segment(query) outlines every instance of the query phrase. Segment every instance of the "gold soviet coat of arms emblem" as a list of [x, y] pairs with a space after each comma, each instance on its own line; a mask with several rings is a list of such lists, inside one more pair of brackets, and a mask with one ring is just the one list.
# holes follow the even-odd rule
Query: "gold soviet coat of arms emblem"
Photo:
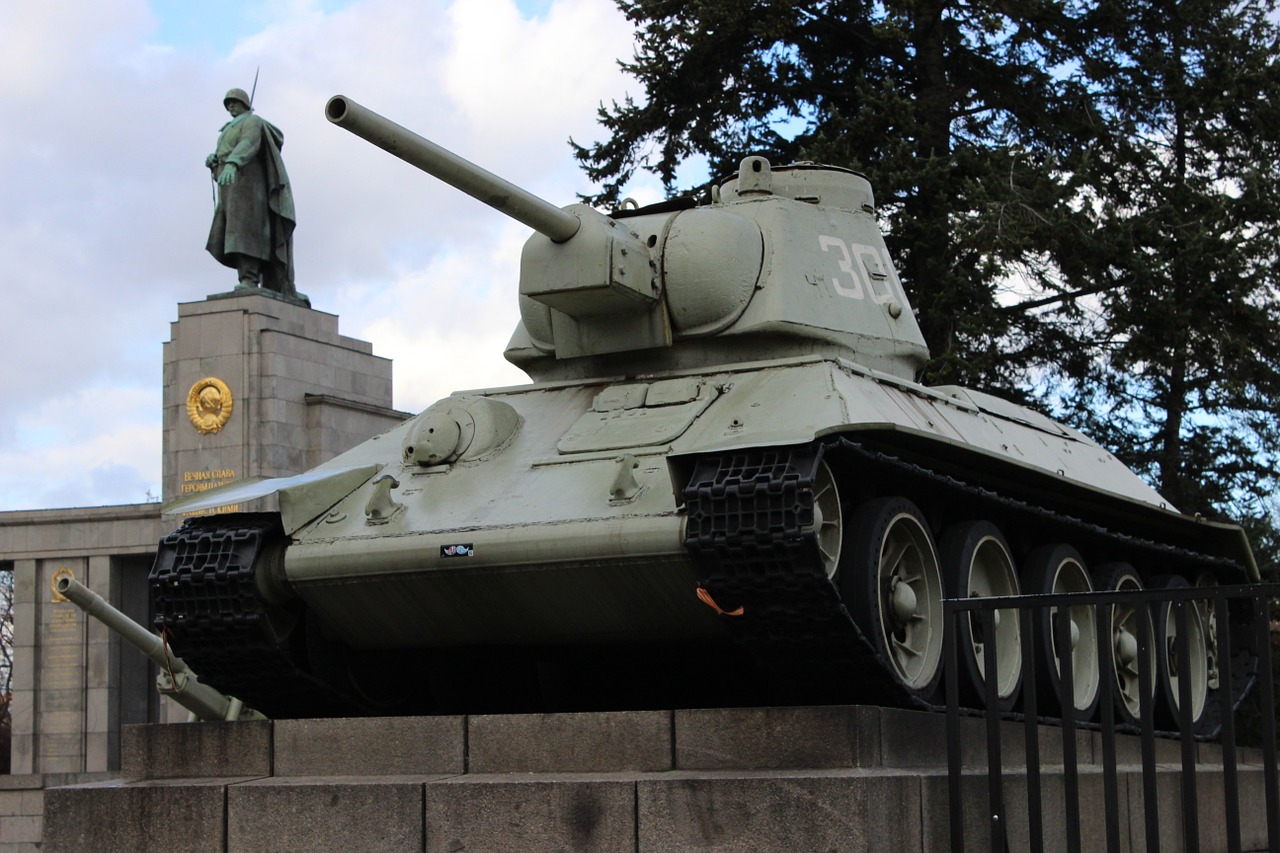
[[213, 377], [206, 377], [196, 382], [188, 392], [186, 403], [188, 416], [191, 422], [200, 434], [213, 434], [219, 432], [230, 419], [233, 408], [233, 399], [229, 387], [220, 379]]

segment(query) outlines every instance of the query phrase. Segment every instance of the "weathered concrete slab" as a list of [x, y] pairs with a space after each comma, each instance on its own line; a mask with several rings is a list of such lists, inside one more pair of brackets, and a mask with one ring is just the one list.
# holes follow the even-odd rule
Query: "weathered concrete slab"
[[[986, 774], [968, 772], [962, 777], [961, 792], [965, 849], [969, 851], [991, 850], [990, 840], [993, 827], [1005, 841], [1006, 850], [1030, 850], [1029, 834], [1030, 820], [1028, 809], [1029, 787], [1025, 771], [1016, 770], [1003, 775], [1001, 788], [1004, 804], [1003, 819], [993, 823], [988, 805], [989, 788]], [[922, 774], [923, 851], [952, 850], [950, 837], [949, 781], [945, 771]], [[1107, 850], [1103, 775], [1094, 768], [1083, 769], [1078, 778], [1081, 850]], [[1046, 853], [1060, 853], [1067, 850], [1064, 783], [1060, 768], [1045, 767], [1041, 777], [1041, 819], [1043, 845]], [[1129, 851], [1129, 812], [1126, 793], [1128, 780], [1123, 772], [1118, 778], [1118, 817], [1121, 830], [1120, 851]]]
[[[881, 709], [880, 727], [881, 761], [882, 766], [924, 768], [947, 768], [946, 717], [940, 713], [894, 709]], [[964, 716], [960, 718], [962, 767], [986, 769], [988, 740], [985, 718]], [[1026, 767], [1026, 725], [1019, 721], [1000, 721], [998, 727], [1002, 768]], [[1064, 752], [1063, 731], [1057, 727], [1037, 725], [1036, 743], [1041, 764], [1062, 764]], [[1076, 729], [1074, 740], [1078, 762], [1083, 765], [1094, 763], [1093, 731]]]
[[637, 782], [638, 853], [760, 853], [764, 851], [822, 851], [828, 853], [913, 853], [921, 852], [920, 787], [917, 775], [842, 771], [777, 772], [766, 775], [727, 771], [696, 774], [679, 772]]
[[[46, 810], [46, 836], [55, 850], [395, 850], [465, 853], [752, 851], [933, 851], [951, 849], [944, 717], [940, 715], [864, 707], [814, 707], [498, 716], [289, 721], [137, 727], [126, 737], [127, 766], [150, 774], [207, 773], [252, 767], [254, 777], [149, 780], [58, 789]], [[979, 718], [962, 719], [965, 850], [990, 849], [985, 722]], [[996, 829], [1010, 850], [1027, 849], [1028, 825], [1023, 723], [1000, 723], [1004, 811]], [[1046, 725], [1035, 732], [1040, 749], [1043, 835], [1048, 851], [1064, 850], [1066, 833], [1061, 729]], [[1104, 849], [1107, 807], [1096, 732], [1077, 732], [1082, 849]], [[1137, 739], [1127, 735], [1118, 742], [1121, 774], [1114, 803], [1124, 853], [1145, 851], [1143, 778]], [[1181, 849], [1182, 824], [1180, 748], [1176, 740], [1158, 742], [1156, 824], [1162, 849]], [[1200, 763], [1196, 779], [1201, 851], [1223, 850], [1230, 814], [1219, 764]], [[1266, 849], [1265, 798], [1262, 768], [1242, 754], [1239, 800], [1243, 850]], [[26, 838], [36, 829], [13, 781], [0, 802], [0, 822]], [[1198, 748], [1198, 758], [1219, 758], [1220, 750]], [[68, 776], [65, 785], [89, 781]]]
[[635, 850], [635, 783], [622, 775], [601, 774], [565, 775], [468, 775], [425, 785], [426, 853], [628, 853]]
[[154, 724], [123, 727], [121, 756], [121, 776], [127, 780], [178, 778], [269, 776], [272, 772], [272, 723], [267, 721], [242, 721], [238, 722], [207, 722], [196, 724]]
[[12, 853], [36, 851], [42, 838], [43, 812], [43, 778], [37, 775], [21, 774], [17, 775], [0, 775], [0, 853]]
[[461, 716], [279, 720], [274, 723], [274, 775], [281, 776], [424, 775], [462, 773], [466, 771], [466, 718]]
[[[1261, 766], [1241, 767], [1238, 777], [1238, 815], [1228, 813], [1224, 791], [1222, 768], [1198, 767], [1195, 775], [1196, 801], [1196, 825], [1200, 849], [1204, 853], [1227, 850], [1226, 827], [1228, 819], [1238, 819], [1242, 851], [1268, 851], [1265, 803], [1265, 781]], [[1159, 765], [1156, 779], [1157, 803], [1154, 820], [1161, 850], [1182, 850], [1184, 837], [1183, 780], [1176, 764]], [[1146, 794], [1141, 768], [1133, 768], [1125, 774], [1128, 779], [1127, 797], [1122, 797], [1131, 814], [1131, 850], [1135, 853], [1145, 853], [1149, 848], [1146, 842]]]
[[383, 776], [379, 777], [293, 777], [254, 781], [227, 788], [227, 830], [226, 853], [351, 853], [399, 853], [424, 849], [423, 785], [433, 777], [407, 776]]
[[622, 712], [473, 716], [468, 719], [469, 773], [538, 772], [543, 773], [641, 771], [656, 771], [672, 769], [671, 711], [632, 711]]
[[[1103, 775], [1098, 767], [1082, 767], [1077, 779], [1080, 822], [1081, 850], [1106, 850], [1106, 804]], [[1045, 853], [1065, 853], [1067, 834], [1065, 781], [1059, 767], [1056, 772], [1041, 773], [1041, 809]], [[1013, 774], [1005, 778], [1003, 788], [1006, 810], [1009, 850], [1029, 849], [1028, 832], [1028, 788], [1025, 774]], [[1127, 842], [1129, 813], [1126, 790], [1131, 781], [1129, 774], [1119, 773], [1117, 780], [1118, 800], [1116, 804], [1121, 835], [1121, 851], [1128, 850]]]
[[[1243, 850], [1267, 850], [1269, 846], [1267, 827], [1265, 777], [1262, 766], [1255, 764], [1241, 770], [1238, 780], [1239, 817]], [[1216, 827], [1219, 834], [1219, 846], [1225, 836], [1221, 827]], [[1202, 846], [1202, 850], [1213, 849]]]
[[[1117, 766], [1130, 765], [1140, 766], [1142, 762], [1142, 750], [1141, 737], [1133, 734], [1119, 734], [1115, 737], [1117, 762]], [[1177, 764], [1181, 762], [1181, 743], [1178, 739], [1163, 737], [1154, 738], [1154, 752], [1156, 764]], [[1089, 735], [1093, 757], [1092, 763], [1103, 765], [1103, 737], [1100, 731], [1090, 731]], [[1199, 747], [1208, 745], [1196, 745], [1196, 750], [1199, 754]], [[1047, 731], [1052, 727], [1041, 727]], [[1216, 760], [1220, 764], [1220, 753]], [[1053, 763], [1061, 763], [1060, 759]]]
[[832, 706], [828, 707], [802, 707], [676, 710], [675, 715], [675, 767], [684, 770], [828, 768], [870, 767], [880, 764], [879, 733], [881, 709], [867, 706]]
[[221, 853], [225, 848], [225, 792], [228, 785], [245, 779], [205, 779], [201, 780], [161, 780], [129, 783], [111, 782], [47, 789], [44, 795], [44, 824], [43, 853]]
[[[950, 830], [949, 781], [946, 771], [921, 771], [920, 778], [921, 828], [922, 851], [946, 851], [952, 849]], [[991, 850], [988, 802], [988, 789], [986, 777], [978, 774], [963, 774], [961, 785], [961, 797], [967, 851], [987, 851]]]

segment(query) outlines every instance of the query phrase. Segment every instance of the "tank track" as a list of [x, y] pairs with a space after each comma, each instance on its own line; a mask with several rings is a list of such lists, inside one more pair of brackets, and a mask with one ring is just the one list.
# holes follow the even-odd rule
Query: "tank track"
[[830, 696], [833, 684], [850, 686], [845, 700], [927, 707], [891, 677], [849, 614], [835, 585], [826, 576], [814, 530], [814, 479], [824, 446], [752, 449], [698, 460], [685, 493], [687, 511], [686, 546], [699, 568], [700, 584], [725, 609], [743, 608], [743, 617], [726, 617], [735, 642], [788, 693], [801, 699]]
[[[968, 518], [988, 514], [1049, 530], [1073, 542], [1105, 543], [1113, 550], [1160, 560], [1165, 567], [1214, 568], [1232, 577], [1245, 575], [1234, 561], [1120, 533], [956, 479], [843, 438], [802, 446], [751, 449], [698, 459], [684, 493], [687, 511], [686, 546], [698, 567], [700, 584], [725, 611], [743, 607], [742, 617], [724, 617], [735, 641], [787, 695], [832, 697], [833, 688], [840, 701], [866, 701], [910, 707], [937, 708], [904, 688], [892, 675], [843, 604], [837, 585], [827, 578], [812, 526], [814, 519], [813, 482], [823, 455], [839, 456], [842, 471], [854, 471], [863, 483], [895, 483], [894, 493], [929, 497], [924, 512], [941, 505], [963, 505]], [[1246, 638], [1233, 635], [1233, 707], [1244, 699], [1256, 675], [1257, 657]], [[1201, 727], [1214, 732], [1219, 726], [1216, 709]]]
[[[933, 708], [926, 700], [904, 688], [890, 673], [850, 615], [835, 584], [826, 575], [814, 530], [814, 480], [823, 456], [839, 461], [839, 470], [869, 484], [893, 482], [895, 493], [928, 498], [923, 508], [962, 503], [969, 516], [988, 515], [1047, 530], [1069, 541], [1099, 543], [1171, 568], [1217, 569], [1229, 576], [1244, 573], [1229, 560], [1125, 535], [947, 476], [842, 438], [806, 446], [753, 449], [697, 459], [685, 493], [687, 516], [686, 547], [696, 563], [701, 584], [726, 611], [743, 606], [744, 617], [726, 619], [735, 642], [767, 676], [787, 703], [842, 701]], [[305, 618], [283, 639], [273, 628], [273, 610], [261, 599], [254, 578], [263, 561], [277, 558], [285, 540], [276, 515], [233, 514], [190, 519], [162, 540], [150, 577], [155, 611], [154, 625], [204, 681], [272, 717], [359, 714], [370, 709], [311, 674], [299, 661], [307, 660]], [[1233, 704], [1240, 703], [1252, 682], [1258, 661], [1246, 637], [1237, 642], [1233, 631]]]
[[258, 593], [253, 575], [264, 552], [285, 536], [275, 515], [227, 514], [188, 519], [183, 526], [162, 539], [150, 575], [155, 629], [167, 637], [172, 650], [191, 666], [201, 681], [239, 699], [269, 717], [283, 718], [359, 712], [359, 707], [298, 666], [290, 638], [276, 638], [268, 608]]

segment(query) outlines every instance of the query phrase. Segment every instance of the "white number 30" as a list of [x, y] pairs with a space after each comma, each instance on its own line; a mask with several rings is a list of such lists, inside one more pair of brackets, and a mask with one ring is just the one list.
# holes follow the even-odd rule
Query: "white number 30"
[[[864, 299], [864, 290], [875, 303], [882, 304], [895, 301], [891, 271], [875, 247], [857, 243], [846, 243], [839, 238], [827, 235], [819, 235], [818, 240], [823, 251], [837, 253], [837, 264], [841, 272], [848, 277], [847, 283], [841, 275], [831, 275], [832, 286], [837, 294], [846, 298]], [[855, 258], [861, 263], [855, 264]]]

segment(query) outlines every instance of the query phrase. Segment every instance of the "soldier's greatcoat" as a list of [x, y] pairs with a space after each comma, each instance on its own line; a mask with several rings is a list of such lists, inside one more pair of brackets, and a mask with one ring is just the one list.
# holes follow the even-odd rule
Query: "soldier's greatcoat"
[[284, 136], [279, 129], [251, 112], [245, 112], [221, 127], [212, 168], [215, 180], [227, 162], [235, 164], [239, 172], [232, 183], [218, 186], [218, 199], [206, 248], [221, 264], [236, 268], [240, 254], [262, 261], [263, 285], [285, 295], [295, 295], [293, 268], [292, 235], [296, 223], [292, 192], [280, 152]]

